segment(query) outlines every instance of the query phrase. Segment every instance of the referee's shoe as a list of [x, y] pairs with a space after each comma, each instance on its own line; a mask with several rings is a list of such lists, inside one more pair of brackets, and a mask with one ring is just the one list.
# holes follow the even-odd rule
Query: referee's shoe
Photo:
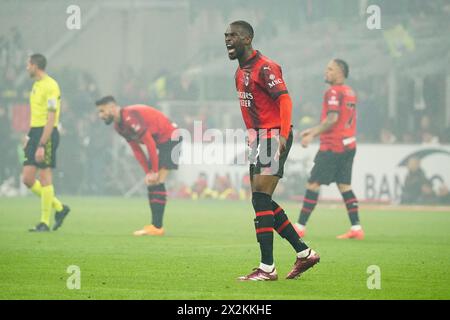
[[63, 209], [60, 211], [55, 213], [55, 222], [52, 229], [55, 231], [61, 226], [64, 220], [69, 213], [70, 212], [70, 208], [66, 205], [63, 205]]
[[49, 232], [50, 230], [48, 226], [43, 222], [41, 222], [34, 227], [30, 229], [29, 228], [29, 232]]

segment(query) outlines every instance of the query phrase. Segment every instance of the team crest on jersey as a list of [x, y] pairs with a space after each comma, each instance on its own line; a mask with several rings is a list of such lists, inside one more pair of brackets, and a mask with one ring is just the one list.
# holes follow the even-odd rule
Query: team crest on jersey
[[248, 73], [244, 73], [244, 82], [245, 86], [248, 86], [249, 84], [249, 79], [250, 77]]
[[139, 124], [132, 124], [131, 126], [135, 132], [139, 131], [141, 127], [140, 126]]

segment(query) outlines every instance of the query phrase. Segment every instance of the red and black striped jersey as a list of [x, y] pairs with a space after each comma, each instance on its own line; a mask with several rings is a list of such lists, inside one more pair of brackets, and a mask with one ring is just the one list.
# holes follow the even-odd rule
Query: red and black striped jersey
[[339, 116], [338, 121], [334, 124], [332, 128], [320, 135], [320, 150], [324, 151], [329, 150], [335, 152], [343, 152], [349, 149], [354, 149], [356, 146], [356, 123], [357, 117], [356, 106], [357, 98], [355, 93], [351, 87], [346, 85], [334, 85], [327, 90], [324, 95], [323, 105], [321, 117], [321, 121], [325, 120], [329, 112], [337, 112]]
[[[120, 109], [120, 121], [115, 124], [115, 130], [126, 139], [133, 151], [136, 158], [145, 172], [147, 173], [151, 171], [157, 172], [159, 169], [159, 160], [157, 150], [157, 145], [162, 144], [169, 141], [176, 130], [176, 126], [160, 111], [149, 106], [143, 105], [132, 105]], [[139, 144], [145, 144], [148, 154], [148, 159], [147, 159]]]
[[121, 117], [121, 121], [115, 125], [115, 130], [128, 141], [135, 141], [140, 143], [144, 143], [141, 138], [143, 137], [146, 132], [149, 132], [157, 144], [161, 144], [166, 142], [170, 139], [173, 132], [176, 128], [168, 118], [160, 111], [152, 107], [144, 105], [130, 105], [120, 109]]
[[235, 82], [243, 118], [247, 129], [265, 129], [280, 128], [281, 124], [280, 115], [280, 107], [276, 100], [283, 94], [288, 93], [285, 81], [283, 80], [281, 67], [276, 63], [263, 55], [259, 51], [255, 51], [253, 55], [247, 60], [243, 66], [239, 66], [235, 74]]

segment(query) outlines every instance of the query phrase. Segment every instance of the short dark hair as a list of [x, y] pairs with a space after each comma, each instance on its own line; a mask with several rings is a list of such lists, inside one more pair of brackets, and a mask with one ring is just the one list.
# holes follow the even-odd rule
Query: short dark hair
[[115, 98], [111, 95], [109, 95], [101, 98], [95, 102], [96, 106], [104, 105], [109, 103], [111, 102], [116, 103], [116, 102]]
[[242, 28], [248, 35], [252, 40], [254, 36], [254, 31], [252, 26], [247, 22], [242, 20], [238, 20], [231, 23], [230, 25], [236, 25]]
[[30, 56], [30, 62], [35, 65], [41, 70], [45, 70], [47, 64], [47, 60], [44, 55], [43, 55], [39, 53], [35, 53]]
[[345, 78], [348, 78], [349, 72], [349, 68], [348, 64], [344, 60], [336, 58], [334, 61], [341, 69], [343, 73]]

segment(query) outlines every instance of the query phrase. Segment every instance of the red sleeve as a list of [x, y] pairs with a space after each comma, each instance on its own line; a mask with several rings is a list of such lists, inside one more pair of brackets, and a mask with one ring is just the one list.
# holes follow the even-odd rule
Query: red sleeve
[[145, 144], [146, 145], [151, 164], [151, 171], [156, 172], [160, 171], [159, 170], [159, 160], [156, 147], [156, 144], [152, 136], [149, 131], [146, 131], [144, 135], [141, 138], [141, 142]]
[[292, 112], [292, 101], [289, 95], [290, 94], [283, 94], [278, 98], [277, 102], [279, 103], [280, 109], [280, 114], [281, 124], [280, 135], [286, 138], [287, 139], [288, 138], [291, 126]]
[[275, 100], [283, 94], [288, 93], [287, 88], [282, 76], [282, 72], [280, 67], [276, 64], [265, 64], [261, 66], [259, 76], [260, 80], [265, 91], [270, 95], [273, 100]]
[[326, 113], [333, 112], [340, 112], [341, 98], [341, 96], [339, 92], [334, 89], [330, 89], [326, 92], [324, 100], [326, 108]]
[[133, 141], [130, 141], [128, 142], [130, 146], [131, 147], [135, 157], [141, 166], [145, 173], [149, 173], [150, 171], [149, 167], [148, 166], [147, 158], [146, 158], [145, 154], [137, 142]]

